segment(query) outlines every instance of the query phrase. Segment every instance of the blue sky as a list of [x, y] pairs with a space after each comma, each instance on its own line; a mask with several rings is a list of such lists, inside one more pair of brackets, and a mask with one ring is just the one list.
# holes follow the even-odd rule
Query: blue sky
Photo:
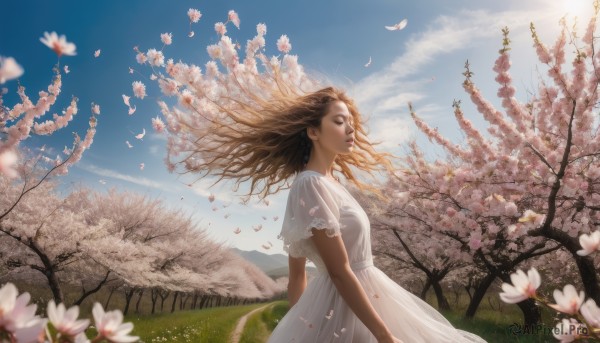
[[[234, 194], [232, 181], [207, 188], [215, 179], [198, 181], [191, 190], [186, 184], [192, 179], [168, 173], [164, 163], [166, 139], [152, 131], [151, 118], [161, 114], [155, 99], [162, 97], [154, 82], [148, 80], [149, 69], [136, 63], [133, 47], [137, 45], [143, 51], [161, 47], [160, 33], [173, 33], [173, 44], [164, 50], [167, 57], [202, 66], [209, 58], [205, 48], [219, 39], [213, 28], [217, 21], [225, 22], [230, 9], [236, 10], [241, 20], [240, 30], [228, 23], [228, 35], [243, 44], [255, 35], [257, 23], [267, 24], [266, 55], [277, 55], [276, 42], [280, 35], [287, 34], [292, 44], [291, 54], [297, 54], [303, 67], [326, 75], [355, 98], [364, 116], [371, 117], [368, 126], [372, 140], [381, 141], [380, 150], [402, 155], [402, 144], [414, 137], [432, 158], [441, 152], [418, 133], [408, 114], [407, 102], [412, 101], [418, 114], [443, 134], [457, 142], [463, 140], [452, 114], [452, 99], [461, 99], [467, 117], [483, 130], [486, 126], [472, 106], [461, 85], [464, 62], [468, 59], [475, 74], [473, 80], [493, 104], [497, 88], [492, 68], [502, 41], [501, 28], [507, 25], [511, 29], [513, 72], [518, 98], [524, 100], [537, 84], [536, 61], [528, 24], [534, 22], [543, 41], [552, 46], [559, 29], [558, 21], [562, 15], [579, 16], [579, 30], [585, 29], [592, 1], [572, 0], [532, 0], [484, 1], [478, 0], [368, 1], [279, 1], [271, 0], [249, 1], [74, 1], [56, 0], [52, 1], [3, 1], [0, 25], [0, 55], [13, 57], [26, 70], [20, 79], [30, 97], [37, 101], [36, 94], [50, 83], [57, 55], [38, 40], [46, 30], [63, 34], [77, 46], [77, 56], [62, 56], [61, 67], [68, 64], [71, 72], [63, 76], [62, 94], [47, 116], [67, 108], [72, 95], [79, 99], [79, 111], [69, 126], [50, 137], [31, 137], [23, 144], [33, 147], [47, 145], [51, 158], [72, 142], [72, 131], [85, 135], [92, 101], [101, 106], [96, 138], [80, 162], [61, 178], [64, 192], [74, 184], [84, 184], [101, 191], [115, 187], [162, 198], [174, 208], [181, 207], [193, 214], [200, 226], [208, 229], [214, 239], [244, 250], [257, 250], [267, 253], [283, 253], [281, 241], [276, 239], [284, 213], [287, 190], [270, 197], [270, 206], [253, 199], [245, 207], [239, 203], [247, 188], [243, 186]], [[146, 83], [149, 97], [143, 100], [132, 97], [131, 101], [137, 108], [136, 114], [129, 116], [120, 94], [132, 95], [131, 83], [137, 80]], [[195, 36], [188, 39], [189, 24], [186, 13], [190, 7], [202, 11], [201, 21], [192, 25]], [[10, 107], [16, 102], [16, 81], [12, 80], [1, 86], [9, 89], [4, 103]], [[405, 18], [409, 21], [402, 31], [387, 31], [383, 25], [392, 25]], [[133, 138], [143, 127], [148, 133], [142, 142]], [[260, 246], [269, 241], [275, 245], [267, 251]], [[212, 192], [217, 199], [211, 204], [206, 197]], [[252, 227], [261, 223], [264, 229], [255, 233]], [[101, 48], [101, 56], [94, 59], [93, 52]], [[232, 232], [237, 226], [243, 231], [238, 236]], [[129, 74], [129, 66], [142, 73]], [[364, 67], [370, 56], [373, 61], [368, 68]], [[126, 139], [135, 147], [130, 150], [125, 143]], [[146, 165], [143, 171], [138, 168], [142, 161]]]

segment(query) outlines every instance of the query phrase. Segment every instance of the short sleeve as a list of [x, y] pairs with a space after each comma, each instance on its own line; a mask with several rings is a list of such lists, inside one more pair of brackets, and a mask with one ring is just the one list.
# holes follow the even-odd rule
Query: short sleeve
[[325, 183], [327, 181], [315, 175], [306, 175], [300, 179], [295, 180], [288, 197], [287, 205], [280, 235], [278, 239], [283, 240], [284, 246], [284, 250], [293, 257], [309, 257], [310, 252], [312, 245], [309, 239], [312, 235], [311, 228], [322, 229], [326, 230], [327, 236], [332, 237], [341, 235], [339, 219], [340, 219], [340, 214], [338, 202], [338, 198]]

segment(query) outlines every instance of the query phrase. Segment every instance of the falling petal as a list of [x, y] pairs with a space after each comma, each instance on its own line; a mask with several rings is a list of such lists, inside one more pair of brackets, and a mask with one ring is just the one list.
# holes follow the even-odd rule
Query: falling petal
[[391, 31], [402, 30], [405, 26], [406, 28], [407, 23], [407, 19], [403, 19], [403, 20], [396, 24], [392, 26], [385, 26], [386, 29]]
[[135, 138], [142, 140], [145, 135], [146, 131], [145, 133], [145, 128], [143, 128], [143, 132], [135, 136]]

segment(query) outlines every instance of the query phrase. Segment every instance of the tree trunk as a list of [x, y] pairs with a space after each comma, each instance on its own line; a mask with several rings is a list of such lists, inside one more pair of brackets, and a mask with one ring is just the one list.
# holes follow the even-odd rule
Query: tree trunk
[[496, 278], [496, 274], [488, 274], [479, 284], [475, 290], [467, 309], [465, 313], [465, 318], [473, 318], [487, 290]]
[[117, 288], [111, 287], [111, 290], [104, 306], [104, 309], [107, 309], [110, 301], [114, 292], [116, 289]]
[[125, 293], [125, 301], [126, 301], [123, 313], [123, 316], [126, 316], [128, 313], [129, 308], [131, 300], [134, 294], [136, 289], [134, 288], [129, 289], [125, 290], [124, 295]]
[[111, 271], [109, 269], [106, 274], [103, 280], [102, 280], [92, 289], [88, 291], [85, 291], [85, 288], [79, 299], [74, 302], [74, 305], [81, 305], [84, 299], [93, 294], [99, 291], [107, 282]]
[[159, 295], [161, 298], [161, 313], [163, 312], [164, 306], [164, 302], [166, 298], [167, 298], [170, 293], [170, 291], [160, 291], [159, 289]]
[[[532, 327], [541, 323], [541, 311], [539, 307], [535, 303], [534, 299], [528, 299], [517, 303], [523, 314], [523, 325]], [[511, 283], [510, 275], [502, 273], [499, 276], [502, 281], [507, 283]]]
[[144, 291], [144, 289], [141, 289], [139, 292], [139, 296], [137, 302], [136, 301], [135, 313], [137, 314], [141, 313], [139, 311], [139, 307]]
[[171, 312], [172, 314], [175, 310], [176, 301], [179, 294], [179, 292], [177, 291], [173, 293], [175, 294], [174, 295], [172, 305]]
[[432, 280], [431, 282], [436, 295], [437, 300], [438, 304], [439, 310], [446, 311], [450, 311], [450, 306], [444, 294], [443, 295], [443, 290], [438, 280]]
[[56, 303], [64, 303], [64, 296], [57, 276], [54, 270], [50, 269], [48, 270], [47, 270], [45, 274], [48, 280], [48, 283], [51, 289], [55, 302]]
[[151, 291], [151, 297], [152, 307], [151, 314], [155, 314], [155, 309], [156, 303], [158, 299], [158, 290], [157, 290], [153, 288]]
[[192, 310], [196, 309], [197, 303], [198, 298], [199, 296], [197, 292], [195, 292], [193, 298], [191, 308]]
[[532, 327], [532, 326], [536, 326], [541, 323], [541, 312], [539, 307], [535, 303], [534, 299], [527, 299], [527, 300], [517, 303], [523, 314], [524, 318], [524, 325]]
[[581, 248], [577, 237], [572, 237], [563, 231], [552, 227], [543, 227], [529, 233], [533, 236], [542, 236], [548, 238], [557, 242], [566, 248], [572, 255], [578, 267], [584, 290], [586, 297], [591, 297], [598, 304], [600, 304], [600, 287], [598, 283], [597, 271], [594, 267], [593, 260], [590, 256], [579, 256], [577, 253]]
[[181, 308], [179, 309], [184, 310], [187, 303], [191, 296], [191, 294], [187, 293], [181, 304]]
[[429, 289], [431, 286], [431, 282], [430, 278], [426, 278], [426, 281], [422, 289], [420, 296], [421, 299], [425, 301], [426, 299], [426, 294]]
[[46, 277], [50, 288], [52, 292], [55, 303], [64, 303], [64, 297], [56, 271], [53, 269], [55, 268], [52, 262], [48, 256], [44, 253], [39, 245], [33, 238], [29, 238], [26, 244], [39, 258], [42, 263], [43, 268], [39, 266], [35, 265], [30, 265], [31, 268], [39, 271], [43, 273]]
[[207, 301], [209, 297], [208, 295], [202, 295], [200, 303], [199, 309], [203, 309], [206, 305]]
[[574, 258], [578, 268], [581, 277], [584, 290], [586, 297], [592, 297], [596, 303], [600, 303], [600, 289], [598, 284], [597, 271], [594, 266], [593, 261], [590, 257], [586, 257], [580, 256], [575, 253], [571, 252]]

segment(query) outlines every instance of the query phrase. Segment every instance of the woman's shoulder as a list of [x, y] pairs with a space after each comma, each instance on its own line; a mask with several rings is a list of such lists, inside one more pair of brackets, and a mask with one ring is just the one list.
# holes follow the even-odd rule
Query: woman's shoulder
[[305, 170], [298, 173], [290, 188], [290, 194], [297, 195], [301, 193], [313, 193], [313, 192], [326, 194], [329, 196], [338, 197], [341, 192], [341, 185], [336, 185], [337, 181], [329, 179], [328, 177], [318, 172], [310, 170]]
[[328, 186], [330, 182], [336, 182], [331, 180], [328, 180], [326, 176], [318, 172], [310, 170], [305, 170], [298, 173], [295, 178], [292, 184], [292, 189], [296, 188], [301, 185], [324, 186]]

